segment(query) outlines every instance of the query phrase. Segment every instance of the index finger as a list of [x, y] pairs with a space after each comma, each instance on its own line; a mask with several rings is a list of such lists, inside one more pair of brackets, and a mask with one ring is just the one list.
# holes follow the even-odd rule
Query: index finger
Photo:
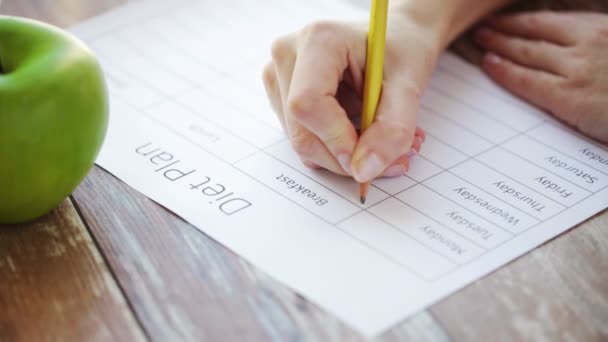
[[314, 134], [318, 136], [332, 154], [348, 173], [352, 151], [356, 144], [357, 136], [356, 131], [347, 114], [336, 98], [337, 91], [345, 71], [349, 66], [348, 56], [350, 52], [347, 44], [348, 38], [339, 26], [331, 23], [317, 23], [310, 27], [298, 47], [298, 52], [287, 101], [287, 109], [296, 120]]
[[353, 154], [352, 169], [354, 178], [360, 182], [367, 182], [377, 177], [401, 156], [408, 153], [413, 142], [416, 130], [416, 115], [418, 108], [420, 96], [420, 88], [414, 81], [407, 78], [402, 79], [384, 83], [375, 121], [362, 135]]
[[572, 18], [560, 13], [549, 11], [541, 11], [539, 12], [532, 12], [503, 15], [492, 18], [487, 21], [488, 25], [496, 30], [509, 34], [531, 39], [540, 40], [545, 40], [559, 45], [568, 46], [576, 43], [580, 34], [579, 27], [576, 23], [572, 23]]

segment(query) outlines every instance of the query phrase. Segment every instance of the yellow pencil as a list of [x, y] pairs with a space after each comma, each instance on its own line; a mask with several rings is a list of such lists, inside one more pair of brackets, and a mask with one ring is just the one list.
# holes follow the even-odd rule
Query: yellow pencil
[[[362, 114], [360, 132], [361, 136], [365, 130], [373, 123], [381, 94], [383, 78], [383, 72], [385, 49], [386, 31], [388, 11], [388, 0], [372, 0], [369, 30], [367, 44], [367, 51], [364, 88]], [[360, 183], [360, 198], [362, 203], [365, 203], [369, 187], [369, 183]]]

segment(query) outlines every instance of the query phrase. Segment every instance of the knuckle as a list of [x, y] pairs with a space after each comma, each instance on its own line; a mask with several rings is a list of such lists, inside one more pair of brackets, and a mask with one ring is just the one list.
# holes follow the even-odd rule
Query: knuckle
[[558, 90], [563, 91], [565, 91], [570, 90], [571, 86], [571, 81], [572, 77], [567, 77], [569, 78], [564, 78], [558, 81], [556, 85]]
[[[545, 56], [551, 53], [553, 49], [552, 48], [551, 44], [546, 41], [542, 40], [534, 44], [534, 48], [533, 51], [530, 51], [530, 57], [532, 57], [537, 60], [544, 60]], [[532, 50], [530, 45], [529, 49]]]
[[537, 14], [531, 14], [524, 16], [521, 20], [521, 24], [524, 28], [525, 29], [532, 29], [538, 26], [538, 22], [539, 20]]
[[355, 131], [349, 132], [346, 128], [325, 134], [322, 138], [325, 145], [331, 150], [335, 151], [344, 149], [349, 150], [353, 149], [356, 142], [357, 135]]
[[594, 71], [594, 69], [593, 62], [589, 59], [588, 58], [581, 61], [578, 70], [578, 78], [581, 80], [588, 80]]
[[490, 47], [496, 50], [500, 49], [501, 47], [509, 45], [513, 45], [513, 41], [510, 41], [504, 34], [497, 32], [489, 32], [486, 38], [487, 42], [487, 43]]
[[305, 93], [292, 96], [288, 99], [287, 105], [287, 109], [290, 114], [298, 121], [305, 121], [309, 119], [312, 115], [312, 109], [314, 105], [314, 100], [309, 96]]
[[528, 60], [534, 57], [534, 52], [530, 45], [526, 44], [522, 44], [520, 48], [520, 53], [522, 57], [523, 58]]
[[531, 16], [533, 19], [534, 24], [541, 24], [544, 18], [545, 19], [551, 20], [556, 19], [561, 14], [553, 10], [545, 9], [543, 10], [542, 10], [532, 14]]
[[323, 138], [323, 143], [327, 146], [330, 151], [332, 150], [334, 146], [339, 145], [343, 137], [339, 134], [330, 134], [332, 135], [328, 135]]
[[[587, 113], [578, 115], [573, 121], [575, 121], [576, 126], [584, 132], [590, 132], [597, 131], [597, 127], [601, 127], [603, 122], [608, 114], [604, 113], [600, 111], [596, 111], [594, 112], [592, 111]], [[603, 134], [608, 138], [608, 131]]]
[[305, 161], [310, 160], [314, 157], [316, 146], [313, 135], [302, 129], [298, 129], [291, 133], [290, 139], [295, 152], [297, 153], [301, 160]]
[[525, 15], [522, 20], [522, 23], [525, 27], [527, 29], [533, 30], [541, 26], [542, 22], [545, 18], [549, 19], [555, 15], [556, 15], [554, 11], [548, 10], [542, 10], [536, 12]]
[[569, 91], [577, 91], [577, 92], [587, 87], [588, 86], [588, 82], [586, 78], [579, 78], [578, 76], [574, 76], [562, 82], [561, 87], [563, 89]]
[[530, 77], [526, 74], [522, 73], [518, 73], [516, 74], [512, 74], [512, 76], [513, 82], [515, 87], [518, 87], [523, 90], [524, 89], [530, 89], [530, 88], [532, 84]]
[[416, 81], [409, 77], [405, 77], [399, 80], [398, 79], [399, 84], [399, 88], [403, 92], [403, 96], [404, 95], [410, 96], [410, 98], [420, 99], [422, 95], [423, 91], [423, 87]]
[[584, 49], [577, 47], [572, 47], [566, 55], [570, 58], [567, 59], [570, 61], [567, 65], [567, 73], [568, 79], [579, 79], [581, 75], [587, 71], [585, 65], [589, 63], [585, 60], [587, 60], [588, 56]]
[[378, 128], [382, 130], [384, 136], [392, 142], [391, 145], [401, 151], [409, 151], [410, 145], [415, 135], [415, 128], [407, 126], [400, 122], [393, 120], [378, 120], [377, 122]]
[[569, 48], [568, 54], [571, 60], [576, 61], [584, 60], [588, 57], [588, 53], [585, 48], [577, 46], [575, 46]]
[[274, 66], [272, 63], [268, 63], [264, 68], [262, 73], [262, 77], [264, 84], [268, 87], [266, 88], [271, 89], [275, 87], [276, 83], [276, 77], [275, 73]]
[[597, 32], [597, 36], [599, 40], [604, 42], [608, 41], [608, 25], [607, 25], [600, 27]]
[[591, 47], [595, 47], [600, 46], [605, 47], [608, 43], [608, 25], [599, 26], [599, 24], [588, 36], [587, 45], [591, 45]]
[[506, 88], [523, 90], [525, 89], [529, 90], [532, 84], [532, 80], [529, 74], [517, 68], [511, 63], [503, 62], [497, 69], [495, 73], [495, 78], [499, 80], [502, 85], [508, 87]]
[[330, 34], [335, 31], [337, 25], [335, 22], [323, 20], [321, 20], [309, 24], [305, 27], [304, 31], [305, 31], [307, 35], [316, 36]]
[[576, 63], [572, 70], [570, 77], [567, 78], [564, 85], [569, 89], [579, 89], [584, 88], [588, 86], [592, 78], [593, 71], [593, 64], [588, 58], [582, 58], [584, 59], [579, 59], [578, 63]]
[[560, 106], [550, 109], [550, 113], [556, 117], [570, 125], [575, 126], [579, 123], [581, 116], [576, 113], [578, 113], [577, 108], [570, 104], [560, 103]]
[[291, 40], [287, 37], [281, 37], [272, 42], [271, 48], [271, 55], [274, 60], [280, 60], [291, 57], [293, 53], [291, 51], [292, 47]]
[[545, 40], [541, 40], [537, 42], [536, 41], [537, 46], [537, 50], [542, 51], [550, 51], [553, 45], [554, 44], [552, 44]]
[[330, 21], [318, 21], [310, 24], [305, 27], [303, 31], [303, 35], [306, 42], [310, 43], [314, 42], [315, 43], [324, 44], [328, 43], [332, 40], [335, 35], [338, 28], [338, 24], [334, 22]]

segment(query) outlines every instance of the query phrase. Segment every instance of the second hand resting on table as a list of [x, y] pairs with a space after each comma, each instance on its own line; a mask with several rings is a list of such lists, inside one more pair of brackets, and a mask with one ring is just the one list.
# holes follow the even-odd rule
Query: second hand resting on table
[[[410, 150], [419, 151], [424, 139], [424, 132], [415, 126], [420, 96], [427, 83], [439, 55], [454, 37], [492, 11], [509, 2], [505, 0], [489, 0], [481, 3], [471, 0], [455, 0], [447, 2], [439, 0], [404, 0], [391, 7], [388, 22], [383, 90], [374, 124], [359, 138], [356, 128], [360, 113], [366, 51], [367, 23], [320, 22], [311, 24], [298, 32], [279, 38], [272, 46], [273, 61], [264, 69], [264, 81], [270, 101], [299, 157], [307, 166], [324, 168], [339, 174], [352, 176], [359, 182], [368, 182], [379, 176], [399, 176], [408, 170]], [[500, 17], [485, 21], [485, 27], [478, 30], [475, 41], [488, 52], [484, 60], [484, 68], [497, 83], [545, 109], [593, 137], [604, 141], [608, 141], [608, 16], [582, 13], [562, 14], [543, 12]]]
[[486, 26], [476, 31], [476, 42], [487, 51], [484, 59], [483, 68], [496, 82], [512, 92], [546, 110], [583, 133], [602, 142], [608, 142], [608, 15], [595, 13], [569, 12], [556, 13], [550, 12], [539, 12], [502, 16], [486, 21]]

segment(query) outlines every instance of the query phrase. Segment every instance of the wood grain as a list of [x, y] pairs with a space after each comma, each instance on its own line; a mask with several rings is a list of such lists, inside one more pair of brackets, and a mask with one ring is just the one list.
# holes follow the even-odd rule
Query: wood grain
[[[102, 170], [96, 169], [74, 195], [107, 256], [142, 322], [151, 335], [161, 340], [185, 339], [190, 340], [239, 340], [246, 336], [248, 340], [358, 340], [363, 339], [333, 317], [261, 272], [202, 233]], [[436, 340], [445, 335], [428, 314], [421, 314], [388, 336], [385, 340], [399, 340], [405, 337], [432, 337]]]
[[[101, 341], [114, 340], [137, 341], [146, 340], [145, 335], [117, 284], [70, 199], [66, 199], [61, 206], [48, 215], [32, 223], [13, 226], [0, 226], [0, 341]], [[0, 1], [0, 14], [22, 15], [45, 20], [56, 25], [65, 25], [94, 14], [114, 4], [114, 1], [89, 2], [88, 6], [79, 6], [77, 1], [36, 1]]]
[[49, 215], [33, 223], [13, 226], [0, 226], [0, 323], [0, 341], [86, 340], [90, 341], [123, 340], [137, 341], [144, 340], [144, 336], [117, 285], [73, 206], [70, 200], [65, 200], [62, 205]]
[[498, 335], [502, 341], [542, 340], [553, 341], [563, 340], [574, 341], [608, 341], [608, 228], [608, 214], [604, 212], [576, 228], [533, 251], [432, 307], [432, 314], [455, 340], [495, 340]]

